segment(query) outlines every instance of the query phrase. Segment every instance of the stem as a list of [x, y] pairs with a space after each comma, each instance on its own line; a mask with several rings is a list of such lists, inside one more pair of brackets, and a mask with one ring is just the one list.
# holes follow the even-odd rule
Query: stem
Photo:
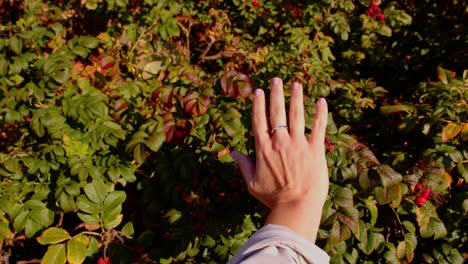
[[[210, 38], [210, 41], [208, 45], [203, 52], [200, 57], [200, 61], [202, 61], [206, 60], [206, 56], [210, 50], [212, 46], [216, 41], [215, 38]], [[220, 55], [219, 57], [221, 57]]]
[[403, 234], [404, 237], [405, 234], [404, 228], [401, 221], [399, 217], [399, 215], [392, 206], [391, 208], [394, 213], [395, 213], [397, 220], [400, 225], [401, 230]]
[[131, 52], [132, 54], [135, 49], [139, 41], [149, 32], [158, 24], [159, 20], [157, 19], [152, 23], [153, 24], [149, 27], [141, 34], [139, 36], [130, 50], [130, 54]]

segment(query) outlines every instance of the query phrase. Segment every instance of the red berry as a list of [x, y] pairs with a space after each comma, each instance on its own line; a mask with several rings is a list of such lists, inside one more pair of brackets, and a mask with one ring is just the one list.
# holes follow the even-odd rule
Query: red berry
[[421, 192], [420, 196], [426, 199], [429, 198], [430, 194], [431, 196], [431, 190], [428, 186], [427, 188], [424, 188]]
[[419, 196], [415, 199], [416, 204], [419, 206], [420, 206], [424, 205], [427, 201], [427, 199], [423, 197]]
[[257, 0], [253, 0], [255, 1], [252, 1], [252, 5], [255, 7], [258, 7], [260, 5], [258, 1]]
[[380, 14], [378, 17], [378, 18], [382, 23], [385, 19], [385, 15], [384, 14]]
[[98, 264], [112, 264], [112, 262], [110, 258], [108, 257], [101, 257], [100, 259], [99, 257]]

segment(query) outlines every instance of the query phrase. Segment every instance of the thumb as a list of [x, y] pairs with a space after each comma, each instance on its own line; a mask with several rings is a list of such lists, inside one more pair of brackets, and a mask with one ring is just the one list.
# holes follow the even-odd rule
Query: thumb
[[254, 180], [255, 172], [255, 164], [251, 161], [249, 157], [240, 152], [236, 151], [232, 151], [231, 153], [231, 157], [237, 162], [239, 166], [245, 181], [248, 185]]

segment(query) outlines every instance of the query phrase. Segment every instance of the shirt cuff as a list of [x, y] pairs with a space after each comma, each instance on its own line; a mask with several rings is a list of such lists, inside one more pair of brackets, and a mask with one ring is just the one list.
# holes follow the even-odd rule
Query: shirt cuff
[[[330, 257], [325, 252], [310, 241], [301, 236], [285, 226], [269, 224], [260, 229], [253, 235], [250, 238], [229, 261], [228, 264], [236, 264], [241, 263], [249, 258], [255, 258], [259, 260], [263, 257], [261, 256], [255, 256], [259, 254], [265, 254], [265, 249], [271, 247], [282, 248], [287, 250], [276, 251], [280, 254], [288, 254], [290, 255], [291, 249], [301, 257], [307, 263], [314, 264], [329, 263]], [[289, 259], [295, 259], [294, 256], [285, 256]]]

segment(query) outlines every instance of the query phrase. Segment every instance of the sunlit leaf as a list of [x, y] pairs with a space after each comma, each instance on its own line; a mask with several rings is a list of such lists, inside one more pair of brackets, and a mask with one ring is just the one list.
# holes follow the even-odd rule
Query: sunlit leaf
[[447, 70], [439, 66], [438, 65], [437, 72], [437, 76], [440, 81], [444, 84], [448, 84], [450, 82], [453, 77], [455, 77], [455, 72]]
[[104, 201], [106, 194], [106, 189], [104, 184], [101, 179], [97, 178], [98, 179], [94, 179], [91, 183], [89, 183], [84, 187], [84, 191], [86, 195], [89, 199], [90, 200], [95, 203], [101, 203]]
[[109, 193], [108, 196], [107, 196], [104, 201], [103, 208], [106, 211], [110, 211], [114, 209], [120, 205], [125, 201], [126, 197], [126, 193], [123, 191], [116, 191]]
[[437, 214], [436, 209], [429, 200], [425, 205], [417, 208], [415, 214], [416, 212], [416, 219], [418, 223], [420, 233], [423, 238], [427, 238], [432, 236], [436, 239], [443, 237], [447, 234], [447, 230]]
[[67, 240], [71, 238], [68, 232], [65, 230], [61, 228], [54, 227], [50, 227], [41, 234], [37, 239], [37, 240], [41, 245], [56, 244]]
[[163, 215], [164, 218], [168, 218], [169, 223], [171, 223], [171, 224], [180, 219], [182, 215], [181, 212], [175, 209], [171, 209]]
[[65, 244], [56, 244], [58, 245], [53, 245], [49, 246], [47, 251], [43, 257], [41, 261], [41, 264], [51, 264], [49, 263], [59, 264], [66, 263], [66, 251]]
[[464, 125], [459, 123], [451, 122], [450, 122], [443, 128], [441, 138], [442, 136], [442, 141], [445, 142], [450, 140], [454, 138], [461, 132], [464, 127]]
[[121, 232], [128, 236], [133, 236], [134, 234], [134, 230], [133, 223], [131, 222], [127, 222], [122, 228]]
[[89, 243], [89, 237], [85, 235], [81, 234], [78, 235], [70, 239], [67, 243], [67, 261], [71, 264], [81, 264], [85, 260], [87, 247]]

